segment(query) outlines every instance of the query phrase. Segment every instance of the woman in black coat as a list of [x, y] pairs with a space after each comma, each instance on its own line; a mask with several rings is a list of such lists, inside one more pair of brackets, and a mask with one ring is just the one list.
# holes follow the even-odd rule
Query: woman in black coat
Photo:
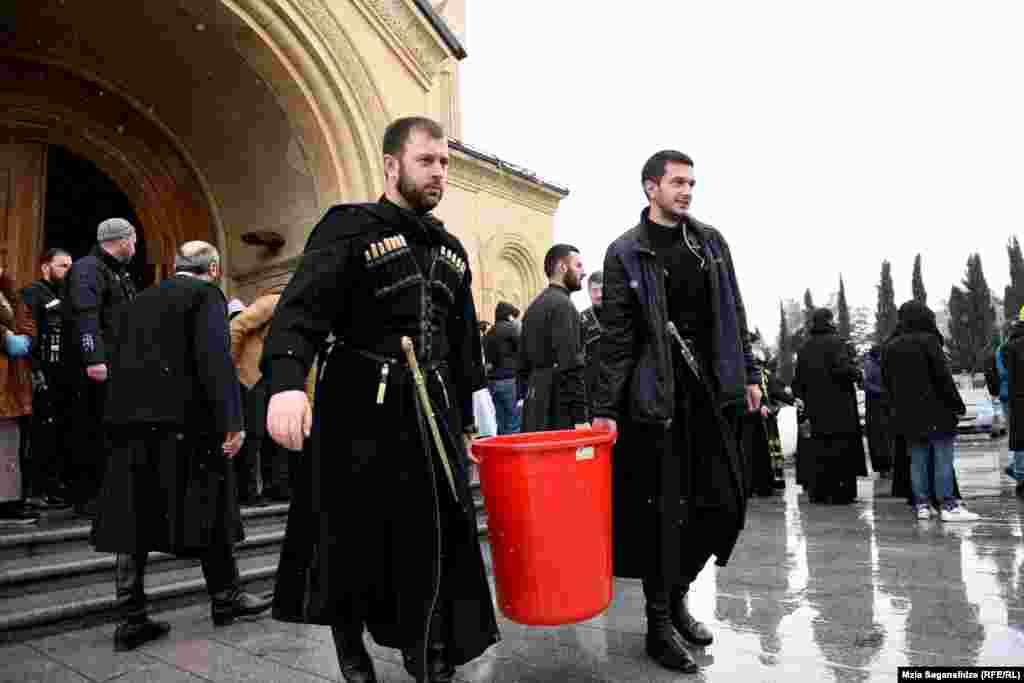
[[[1008, 395], [1010, 407], [1009, 415], [1024, 415], [1024, 321], [1016, 321], [1010, 329], [1009, 337], [1004, 348], [1004, 364], [1008, 373], [1009, 382]], [[1015, 491], [1017, 496], [1024, 498], [1024, 419], [1010, 419], [1009, 448], [1011, 459], [1009, 470], [1016, 481]]]
[[813, 313], [809, 339], [799, 353], [796, 371], [792, 387], [794, 395], [804, 401], [806, 414], [810, 422], [811, 436], [800, 456], [807, 459], [805, 470], [809, 495], [812, 502], [847, 504], [856, 500], [856, 477], [867, 474], [855, 392], [855, 383], [860, 380], [860, 373], [853, 360], [848, 345], [838, 336], [830, 309], [818, 309]]
[[919, 520], [931, 517], [929, 499], [932, 494], [942, 503], [941, 517], [945, 521], [965, 521], [978, 518], [960, 504], [954, 492], [954, 446], [958, 417], [965, 409], [942, 350], [943, 339], [936, 326], [934, 314], [925, 305], [910, 300], [899, 308], [899, 330], [887, 344], [882, 357], [883, 382], [890, 398], [892, 431], [906, 440], [911, 462], [911, 482]]

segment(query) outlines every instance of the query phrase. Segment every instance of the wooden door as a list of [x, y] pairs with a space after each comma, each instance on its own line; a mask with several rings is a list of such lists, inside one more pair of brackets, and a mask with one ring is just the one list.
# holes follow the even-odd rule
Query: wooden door
[[43, 218], [45, 202], [46, 145], [41, 143], [13, 141], [9, 139], [0, 139], [0, 265], [11, 272], [17, 290], [38, 279], [37, 267], [43, 240]]

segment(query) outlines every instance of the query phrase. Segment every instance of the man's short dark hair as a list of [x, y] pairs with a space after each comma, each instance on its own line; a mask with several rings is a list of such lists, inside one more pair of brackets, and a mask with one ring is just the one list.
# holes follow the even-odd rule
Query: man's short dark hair
[[544, 263], [544, 268], [546, 276], [550, 278], [554, 275], [557, 265], [565, 258], [569, 256], [573, 253], [577, 253], [580, 251], [575, 247], [568, 244], [556, 244], [549, 249], [545, 256]]
[[687, 165], [692, 168], [694, 164], [693, 160], [687, 155], [681, 152], [674, 150], [662, 150], [650, 157], [643, 167], [642, 172], [642, 186], [643, 188], [648, 180], [654, 181], [658, 185], [666, 172], [666, 165], [671, 162]]
[[61, 248], [51, 248], [44, 253], [40, 259], [40, 265], [52, 263], [53, 260], [59, 256], [67, 256], [68, 258], [72, 258], [71, 254], [67, 251]]
[[418, 130], [424, 131], [433, 139], [443, 139], [445, 135], [444, 130], [439, 123], [429, 118], [417, 116], [398, 118], [390, 124], [385, 131], [382, 144], [383, 154], [397, 157], [401, 156], [407, 141], [413, 131]]
[[588, 278], [588, 287], [603, 284], [603, 272], [599, 270], [590, 274]]

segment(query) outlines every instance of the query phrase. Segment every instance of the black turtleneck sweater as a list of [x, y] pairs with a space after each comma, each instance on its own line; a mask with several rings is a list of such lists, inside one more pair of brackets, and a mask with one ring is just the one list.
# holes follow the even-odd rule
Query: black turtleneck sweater
[[[666, 292], [669, 319], [674, 322], [682, 337], [696, 340], [699, 349], [706, 354], [710, 350], [711, 309], [706, 268], [701, 267], [701, 262], [685, 243], [682, 226], [668, 227], [655, 223], [647, 219], [646, 223], [651, 245], [659, 262], [666, 271]], [[691, 233], [691, 243], [701, 251], [700, 242]]]

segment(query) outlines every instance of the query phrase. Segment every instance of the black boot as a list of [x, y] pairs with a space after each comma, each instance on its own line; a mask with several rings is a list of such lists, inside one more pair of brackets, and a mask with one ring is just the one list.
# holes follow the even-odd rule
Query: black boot
[[170, 631], [170, 624], [163, 622], [150, 620], [146, 613], [146, 598], [144, 590], [144, 576], [147, 554], [141, 553], [136, 555], [118, 554], [116, 558], [115, 576], [117, 607], [121, 617], [121, 622], [114, 631], [114, 650], [120, 652], [133, 650], [145, 643], [164, 636]]
[[238, 588], [234, 588], [219, 592], [212, 596], [211, 605], [212, 619], [215, 626], [222, 626], [230, 624], [239, 617], [257, 615], [269, 609], [272, 604], [272, 596], [262, 597], [246, 592]]
[[671, 604], [671, 616], [672, 624], [682, 637], [694, 645], [703, 646], [710, 645], [713, 641], [713, 635], [709, 628], [702, 622], [696, 620], [689, 611], [687, 604], [687, 591], [677, 589], [672, 591]]
[[121, 652], [133, 650], [145, 643], [166, 636], [171, 628], [169, 623], [161, 621], [155, 621], [145, 617], [141, 621], [133, 622], [126, 622], [119, 624], [115, 630], [114, 639], [115, 651]]
[[[446, 657], [445, 635], [447, 631], [446, 610], [443, 606], [439, 605], [437, 610], [432, 614], [429, 633], [428, 644], [426, 651], [427, 660], [425, 668], [418, 665], [422, 653], [418, 651], [403, 650], [403, 662], [407, 672], [419, 681], [425, 681], [429, 683], [449, 683], [454, 679], [455, 668]], [[419, 672], [424, 672], [425, 678], [420, 677]]]
[[372, 659], [366, 650], [362, 635], [362, 628], [358, 630], [339, 626], [333, 626], [332, 631], [342, 676], [346, 683], [378, 683]]
[[686, 648], [682, 638], [673, 626], [669, 608], [667, 602], [647, 600], [646, 613], [648, 624], [646, 639], [646, 653], [663, 667], [685, 673], [697, 673], [698, 667], [692, 656]]

